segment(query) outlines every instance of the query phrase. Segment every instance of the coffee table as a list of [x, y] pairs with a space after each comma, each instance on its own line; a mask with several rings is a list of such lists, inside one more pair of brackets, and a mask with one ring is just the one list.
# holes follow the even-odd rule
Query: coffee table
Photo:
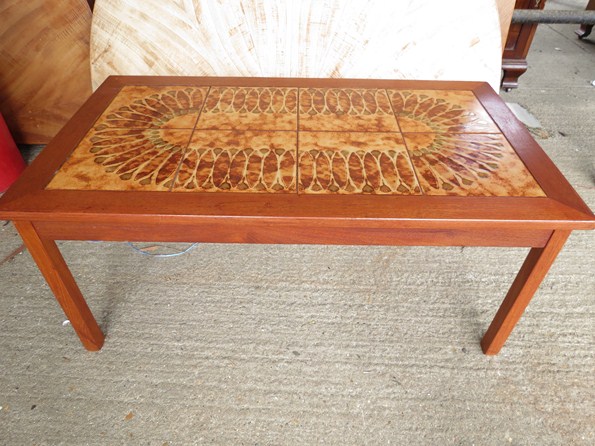
[[485, 354], [498, 353], [573, 229], [595, 229], [595, 216], [496, 93], [486, 83], [373, 80], [248, 78], [139, 77], [109, 77], [0, 200], [0, 217], [12, 220], [86, 349], [99, 350], [105, 340], [54, 240], [81, 240], [378, 245], [402, 245], [531, 247], [529, 254], [480, 344]]

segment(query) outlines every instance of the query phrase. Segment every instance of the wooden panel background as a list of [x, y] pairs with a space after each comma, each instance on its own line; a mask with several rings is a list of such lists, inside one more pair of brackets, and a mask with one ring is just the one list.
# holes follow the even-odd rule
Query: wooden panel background
[[0, 111], [3, 115], [15, 140], [20, 143], [47, 143], [91, 94], [89, 55], [89, 45], [91, 22], [91, 11], [87, 0], [1, 0], [0, 5], [1, 25], [0, 32]]
[[393, 0], [338, 0], [322, 2], [318, 0], [289, 1], [273, 0], [239, 0], [222, 2], [217, 0], [97, 0], [95, 4], [91, 43], [92, 78], [95, 89], [109, 74], [252, 76], [281, 77], [330, 77], [408, 79], [473, 80], [487, 81], [497, 90], [501, 71], [501, 28], [496, 0], [454, 0], [447, 2]]
[[506, 42], [515, 6], [515, 0], [497, 0], [497, 4], [498, 8], [500, 24], [501, 28], [501, 33], [502, 51], [504, 50], [504, 46]]
[[[87, 4], [92, 7], [94, 1], [76, 0], [34, 0], [27, 2], [15, 0], [3, 0], [0, 5], [3, 26], [0, 32], [0, 59], [4, 62], [0, 74], [0, 111], [4, 116], [16, 141], [20, 143], [47, 143], [58, 131], [90, 94], [89, 45], [91, 26], [91, 13]], [[161, 71], [177, 72], [167, 59], [163, 64], [157, 56], [149, 51], [143, 58], [150, 68], [139, 66], [138, 61], [130, 61], [130, 66], [120, 67], [118, 61], [106, 61], [103, 54], [95, 52], [95, 57], [98, 61], [96, 85], [103, 74], [131, 72], [150, 74]], [[515, 0], [497, 0], [502, 40], [506, 37]], [[104, 0], [102, 16], [120, 0]], [[189, 1], [183, 2], [172, 0], [169, 8], [183, 7], [188, 10]], [[141, 28], [153, 24], [141, 25], [144, 21], [151, 21], [152, 17], [139, 15], [137, 24]], [[100, 46], [101, 38], [97, 38], [95, 46]], [[104, 27], [99, 16], [100, 27]]]

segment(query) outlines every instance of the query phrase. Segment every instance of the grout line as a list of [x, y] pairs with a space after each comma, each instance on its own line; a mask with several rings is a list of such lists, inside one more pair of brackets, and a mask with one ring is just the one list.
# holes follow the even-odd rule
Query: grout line
[[[407, 134], [423, 134], [427, 133], [450, 134], [501, 134], [501, 131], [460, 131], [456, 132], [422, 131], [407, 131], [409, 132], [378, 130], [371, 131], [363, 130], [315, 130], [302, 130], [301, 133], [366, 133]], [[202, 132], [233, 132], [239, 130], [230, 128], [228, 129], [216, 128], [204, 129], [185, 127], [187, 128], [175, 127], [173, 128], [167, 128], [167, 130], [177, 131], [182, 130], [198, 130]], [[251, 128], [240, 129], [244, 131], [267, 133], [279, 133], [292, 133], [297, 131], [293, 129], [273, 129]], [[110, 127], [110, 129], [121, 130], [162, 130], [165, 128], [159, 127]]]
[[206, 94], [204, 98], [203, 103], [199, 112], [188, 141], [188, 142], [181, 155], [180, 161], [177, 167], [173, 178], [172, 183], [168, 191], [168, 192], [172, 192], [174, 187], [187, 151], [191, 142], [203, 110], [206, 105], [207, 100], [210, 93], [211, 87], [209, 86]]
[[[57, 175], [65, 165], [72, 157], [82, 143], [83, 141], [87, 140], [87, 136], [90, 136], [92, 132], [96, 132], [95, 126], [96, 126], [98, 122], [104, 115], [109, 107], [113, 104], [116, 99], [121, 93], [124, 86], [120, 86], [103, 110], [99, 112], [99, 114], [81, 137], [72, 148], [69, 152], [64, 158], [60, 164], [49, 177], [43, 186], [42, 190], [46, 190], [51, 182]], [[32, 160], [26, 165], [29, 165], [34, 161]], [[48, 145], [45, 143], [44, 148]]]
[[[515, 146], [504, 133], [504, 129], [496, 121], [490, 112], [478, 96], [474, 90], [473, 94], [476, 100], [488, 116], [491, 121], [498, 129], [500, 133], [488, 133], [491, 135], [499, 135], [506, 143], [516, 157], [522, 164], [530, 176], [542, 191], [547, 196], [541, 184], [537, 179], [525, 160], [517, 150]], [[506, 107], [519, 122], [518, 123], [530, 133], [529, 127], [523, 122], [502, 98], [500, 99], [505, 103]], [[531, 138], [541, 147], [531, 133]], [[457, 135], [454, 132], [453, 135]]]
[[[400, 134], [403, 140], [404, 145], [408, 156], [409, 162], [413, 172], [422, 196], [426, 195], [420, 182], [418, 176], [417, 171], [413, 163], [411, 154], [407, 144], [407, 139], [406, 141], [405, 134], [402, 130], [391, 100], [390, 96], [387, 89], [384, 90], [386, 94], [392, 111], [398, 126]], [[415, 132], [418, 133], [430, 133], [430, 132]], [[413, 133], [412, 131], [408, 133]], [[436, 132], [431, 132], [432, 134]]]
[[295, 181], [296, 195], [300, 195], [299, 192], [299, 145], [300, 123], [299, 117], [300, 115], [300, 86], [297, 89], [297, 107], [296, 111], [297, 115], [296, 122], [296, 157], [295, 176], [296, 180]]

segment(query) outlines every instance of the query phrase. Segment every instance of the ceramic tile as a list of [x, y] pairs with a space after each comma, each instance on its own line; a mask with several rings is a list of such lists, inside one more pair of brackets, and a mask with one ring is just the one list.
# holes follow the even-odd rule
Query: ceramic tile
[[401, 135], [397, 133], [313, 132], [300, 132], [298, 158], [299, 192], [317, 194], [335, 193], [344, 194], [420, 194], [420, 189], [416, 179]]
[[389, 96], [399, 123], [402, 133], [415, 132], [444, 132], [467, 133], [500, 133], [498, 128], [471, 91], [423, 90], [408, 91], [394, 90], [388, 90]]
[[158, 128], [191, 129], [195, 126], [209, 87], [179, 87], [170, 86], [160, 87], [124, 86], [95, 124], [95, 128], [100, 130], [106, 127], [117, 128]]
[[337, 88], [325, 89], [306, 88], [308, 89], [300, 89], [299, 101], [299, 124], [300, 130], [313, 131], [361, 131], [380, 132], [384, 131], [399, 132], [398, 126], [385, 90], [371, 89], [341, 89]]
[[202, 129], [237, 130], [297, 130], [297, 88], [253, 87], [212, 87], [210, 91], [203, 111], [199, 120], [197, 128]]
[[451, 134], [427, 133], [411, 133], [404, 136], [418, 178], [425, 195], [494, 196], [528, 196], [533, 197], [546, 196], [542, 190], [503, 136], [496, 134]]
[[196, 130], [182, 161], [173, 191], [206, 192], [240, 192], [257, 193], [261, 192], [278, 193], [295, 192], [296, 160], [296, 132]]
[[93, 130], [86, 136], [59, 170], [47, 187], [49, 189], [108, 190], [142, 190], [165, 191], [171, 186], [184, 149], [188, 143], [192, 130], [166, 129], [117, 129], [105, 128], [100, 130]]

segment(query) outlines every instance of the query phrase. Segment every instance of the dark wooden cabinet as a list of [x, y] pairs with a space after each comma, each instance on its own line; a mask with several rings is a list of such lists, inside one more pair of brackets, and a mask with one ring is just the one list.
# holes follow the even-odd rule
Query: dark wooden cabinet
[[[503, 76], [501, 86], [508, 91], [513, 88], [518, 88], [518, 78], [526, 71], [528, 66], [526, 59], [537, 25], [535, 24], [511, 24], [503, 53], [502, 67], [503, 71]], [[547, 0], [516, 0], [515, 9], [543, 9]]]

